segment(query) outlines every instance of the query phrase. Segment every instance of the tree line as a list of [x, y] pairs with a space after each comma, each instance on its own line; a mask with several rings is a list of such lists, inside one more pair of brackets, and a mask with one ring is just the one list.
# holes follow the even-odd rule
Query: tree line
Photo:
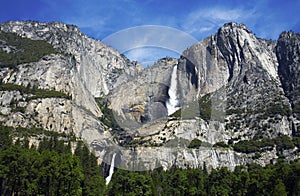
[[29, 145], [29, 141], [25, 137], [14, 141], [10, 134], [15, 130], [10, 127], [0, 126], [0, 195], [204, 195], [241, 195], [239, 196], [265, 195], [296, 196], [300, 194], [300, 160], [291, 161], [289, 162], [283, 159], [278, 159], [275, 164], [270, 164], [264, 167], [257, 164], [251, 163], [244, 166], [238, 166], [232, 171], [225, 167], [208, 170], [205, 165], [201, 168], [194, 169], [190, 168], [183, 169], [174, 167], [166, 171], [160, 168], [150, 171], [137, 172], [118, 169], [117, 168], [110, 183], [106, 188], [104, 177], [98, 164], [95, 156], [82, 141], [78, 141], [74, 153], [71, 152], [71, 145], [70, 140], [61, 140], [58, 135], [46, 136], [40, 141], [38, 146]]
[[260, 196], [264, 195], [277, 196], [296, 196], [300, 195], [300, 161], [292, 161], [289, 163], [283, 160], [278, 160], [277, 164], [270, 164], [265, 167], [263, 167], [257, 164], [249, 164], [245, 166], [237, 166], [232, 172], [225, 167], [213, 169], [208, 173], [205, 166], [200, 169], [191, 169], [193, 168], [182, 169], [174, 167], [169, 170], [165, 171], [161, 168], [155, 169], [154, 171], [136, 172], [121, 170], [115, 172], [111, 182], [108, 187], [108, 194], [111, 195], [186, 195], [213, 196]]
[[29, 146], [29, 141], [25, 138], [13, 142], [10, 134], [13, 128], [0, 126], [0, 134], [1, 138], [0, 143], [0, 195], [86, 195], [104, 195], [105, 191], [105, 182], [95, 156], [82, 142], [78, 142], [74, 154], [71, 153], [71, 146], [70, 142], [59, 140], [57, 136], [53, 136], [49, 138], [44, 137], [40, 142], [39, 147]]

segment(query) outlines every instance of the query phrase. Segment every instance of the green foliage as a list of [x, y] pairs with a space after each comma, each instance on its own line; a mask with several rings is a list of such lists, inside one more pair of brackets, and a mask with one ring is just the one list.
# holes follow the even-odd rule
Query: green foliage
[[178, 110], [169, 116], [171, 117], [180, 118], [181, 116], [182, 109], [180, 109]]
[[[186, 119], [191, 119], [196, 117], [200, 117], [201, 118], [207, 122], [211, 120], [223, 120], [224, 115], [237, 114], [239, 115], [245, 112], [241, 109], [229, 109], [225, 111], [223, 107], [224, 105], [224, 101], [221, 96], [223, 93], [224, 88], [222, 88], [213, 93], [209, 93], [199, 98], [199, 100], [195, 101], [189, 102], [188, 107], [181, 108], [171, 115], [170, 116], [172, 117]], [[213, 105], [212, 102], [217, 103], [219, 103], [214, 105]]]
[[48, 137], [57, 137], [64, 138], [71, 141], [75, 141], [75, 138], [73, 134], [60, 133], [55, 131], [51, 131], [45, 130], [41, 128], [33, 127], [31, 128], [17, 127], [15, 128], [11, 128], [11, 136], [18, 137], [24, 137], [37, 136], [42, 135]]
[[82, 195], [104, 195], [105, 193], [105, 183], [104, 179], [101, 174], [99, 165], [97, 163], [97, 159], [93, 153], [89, 152], [89, 150], [87, 146], [82, 142], [78, 142], [77, 146], [74, 153], [79, 159], [82, 166], [83, 170], [84, 177], [82, 183], [81, 181], [82, 189]]
[[249, 153], [259, 152], [263, 152], [267, 149], [262, 149], [265, 147], [271, 147], [271, 149], [274, 145], [274, 143], [270, 142], [267, 139], [263, 141], [255, 140], [246, 140], [240, 141], [236, 143], [233, 145], [233, 149], [238, 152]]
[[109, 185], [108, 192], [109, 190], [109, 195], [153, 195], [152, 190], [152, 180], [149, 174], [140, 172], [134, 172], [123, 170], [118, 170], [116, 173], [115, 171], [112, 181]]
[[300, 148], [300, 137], [298, 136], [294, 137], [293, 136], [292, 140], [294, 144], [297, 148]]
[[266, 116], [273, 117], [278, 114], [284, 115], [286, 116], [290, 116], [292, 112], [289, 108], [290, 107], [279, 104], [272, 104], [271, 106], [267, 107], [267, 108], [264, 113]]
[[70, 96], [65, 94], [65, 93], [58, 91], [52, 90], [36, 89], [35, 91], [31, 91], [33, 92], [31, 93], [35, 95], [29, 99], [47, 98], [60, 98], [71, 99], [71, 97]]
[[178, 137], [174, 137], [176, 138], [167, 141], [164, 145], [164, 146], [169, 148], [172, 147], [181, 147], [186, 148], [184, 147], [189, 146], [190, 142], [190, 141], [184, 138]]
[[17, 107], [19, 106], [12, 108], [12, 112], [18, 112], [25, 113], [26, 109], [26, 107]]
[[146, 172], [136, 172], [118, 169], [114, 174], [108, 189], [108, 195], [194, 195], [199, 195], [203, 196], [208, 195], [278, 195], [299, 195], [300, 175], [300, 162], [298, 161], [288, 163], [283, 161], [279, 161], [274, 165], [268, 165], [265, 167], [255, 164], [249, 164], [246, 166], [237, 166], [233, 172], [224, 167], [212, 170], [209, 174], [203, 171], [205, 169], [190, 169], [192, 168], [182, 169], [173, 167], [169, 170], [165, 171], [161, 168]]
[[213, 145], [213, 147], [215, 147], [228, 148], [229, 146], [229, 145], [222, 141], [220, 142], [218, 142]]
[[294, 113], [298, 113], [299, 115], [300, 111], [300, 102], [298, 102], [294, 104], [293, 111]]
[[53, 136], [49, 138], [44, 137], [40, 143], [38, 149], [33, 148], [29, 148], [29, 141], [25, 138], [23, 141], [17, 140], [15, 144], [12, 143], [11, 132], [15, 131], [13, 128], [1, 126], [0, 129], [1, 140], [6, 138], [6, 141], [1, 141], [0, 145], [0, 194], [3, 195], [84, 195], [105, 195], [105, 182], [100, 172], [100, 169], [97, 163], [97, 158], [81, 143], [77, 146], [76, 151], [79, 155], [72, 155], [71, 150], [70, 141], [66, 146], [65, 141], [59, 140], [57, 136]]
[[119, 125], [115, 119], [113, 112], [110, 108], [108, 108], [107, 102], [103, 101], [103, 99], [101, 98], [95, 98], [96, 101], [100, 109], [103, 114], [102, 118], [101, 116], [101, 121], [106, 125], [111, 128], [116, 129], [114, 130], [119, 130], [121, 129]]
[[0, 152], [0, 165], [3, 169], [0, 175], [0, 180], [1, 184], [5, 184], [5, 187], [1, 186], [1, 192], [5, 195], [17, 195], [21, 194], [28, 195], [81, 195], [81, 189], [80, 184], [83, 175], [77, 158], [67, 153], [58, 154], [54, 151], [50, 151], [46, 150], [40, 153], [36, 150], [18, 146], [10, 146], [12, 147]]
[[188, 148], [197, 148], [201, 147], [202, 143], [202, 141], [196, 138], [192, 140], [188, 146]]
[[226, 168], [223, 167], [217, 170], [213, 169], [210, 174], [209, 176], [208, 185], [209, 183], [208, 190], [208, 195], [221, 195], [223, 196], [230, 195], [234, 181], [234, 176], [232, 172], [231, 172]]
[[256, 152], [254, 156], [251, 158], [255, 159], [253, 160], [261, 158], [261, 156], [262, 156], [260, 152]]
[[18, 91], [22, 94], [32, 94], [35, 96], [29, 97], [28, 96], [27, 101], [34, 99], [43, 98], [60, 98], [71, 99], [71, 97], [62, 92], [53, 90], [50, 90], [40, 89], [36, 87], [32, 87], [32, 89], [29, 85], [26, 87], [20, 85], [8, 83], [4, 83], [0, 84], [0, 91]]
[[193, 102], [189, 102], [188, 106], [180, 109], [178, 110], [174, 113], [169, 116], [172, 117], [184, 119], [194, 119], [196, 117], [200, 117], [199, 104], [198, 101], [191, 101]]
[[38, 151], [41, 152], [48, 150], [53, 151], [54, 151], [59, 154], [66, 153], [71, 153], [71, 150], [68, 145], [64, 144], [67, 143], [63, 140], [59, 140], [57, 136], [53, 136], [49, 138], [49, 139], [45, 137], [41, 140], [38, 147]]
[[12, 139], [10, 135], [11, 131], [12, 133], [13, 128], [10, 127], [0, 126], [0, 149], [5, 149], [12, 145]]
[[[142, 172], [136, 172], [118, 169], [114, 174], [106, 193], [105, 181], [101, 174], [95, 155], [89, 151], [88, 147], [82, 142], [78, 142], [73, 156], [71, 153], [70, 142], [67, 146], [65, 141], [60, 141], [59, 137], [55, 136], [44, 138], [40, 143], [38, 149], [32, 148], [29, 149], [28, 140], [18, 141], [14, 144], [12, 142], [11, 134], [15, 129], [8, 127], [0, 127], [0, 191], [1, 195], [111, 195], [298, 195], [300, 191], [300, 160], [287, 162], [278, 159], [275, 165], [270, 164], [265, 167], [255, 164], [250, 164], [236, 167], [233, 172], [224, 167], [212, 170], [207, 174], [206, 167], [195, 169], [188, 168], [184, 169], [173, 167], [169, 170], [165, 171], [159, 168], [152, 171]], [[273, 140], [261, 140], [261, 146], [277, 145], [279, 148], [286, 149], [293, 147], [285, 144], [289, 144], [290, 138], [286, 136], [281, 136]], [[197, 139], [194, 144], [201, 143]]]
[[281, 180], [278, 180], [276, 183], [276, 184], [272, 193], [272, 196], [287, 196], [287, 194], [285, 186]]
[[277, 115], [290, 116], [292, 113], [292, 111], [288, 105], [284, 105], [283, 103], [273, 103], [269, 105], [264, 106], [266, 107], [264, 108], [263, 108], [255, 110], [248, 110], [247, 113], [254, 114], [256, 113], [261, 115], [256, 116], [257, 120], [264, 120], [264, 119], [276, 117]]
[[277, 150], [280, 151], [286, 150], [289, 149], [293, 149], [295, 146], [292, 140], [289, 136], [283, 135], [282, 135], [278, 137], [273, 139], [273, 140], [276, 145]]
[[32, 40], [27, 38], [23, 38], [15, 33], [0, 32], [0, 41], [4, 42], [6, 44], [5, 45], [9, 46], [14, 49], [14, 50], [8, 53], [6, 51], [0, 50], [0, 66], [3, 67], [11, 67], [15, 68], [17, 65], [25, 63], [34, 62], [38, 61], [40, 58], [46, 55], [50, 54], [59, 53], [53, 48], [54, 47], [45, 41], [41, 40]]
[[204, 120], [208, 122], [210, 120], [212, 111], [211, 98], [211, 96], [212, 95], [208, 94], [204, 96], [199, 99], [199, 103], [200, 117]]
[[290, 138], [291, 137], [284, 135], [282, 135], [272, 139], [268, 139], [264, 138], [260, 140], [246, 140], [240, 141], [236, 143], [233, 145], [233, 149], [238, 152], [248, 153], [261, 152], [265, 152], [265, 151], [273, 149], [274, 145], [276, 145], [276, 147], [277, 151], [282, 152], [283, 150], [292, 149], [295, 147], [295, 142], [299, 141], [298, 140]]

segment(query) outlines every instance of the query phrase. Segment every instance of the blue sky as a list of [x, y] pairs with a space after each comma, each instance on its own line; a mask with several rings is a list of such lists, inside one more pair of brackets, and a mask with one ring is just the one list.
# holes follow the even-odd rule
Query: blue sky
[[277, 39], [280, 33], [285, 30], [292, 30], [296, 32], [300, 32], [300, 0], [261, 0], [253, 1], [229, 0], [225, 1], [217, 0], [204, 0], [202, 1], [188, 0], [97, 0], [11, 0], [1, 3], [0, 12], [0, 22], [4, 22], [8, 20], [36, 20], [45, 22], [52, 21], [58, 21], [79, 26], [82, 31], [88, 35], [97, 39], [102, 40], [116, 32], [129, 28], [144, 25], [155, 25], [171, 27], [189, 34], [197, 40], [201, 40], [206, 37], [216, 32], [218, 28], [227, 22], [233, 21], [243, 23], [259, 37], [269, 39]]

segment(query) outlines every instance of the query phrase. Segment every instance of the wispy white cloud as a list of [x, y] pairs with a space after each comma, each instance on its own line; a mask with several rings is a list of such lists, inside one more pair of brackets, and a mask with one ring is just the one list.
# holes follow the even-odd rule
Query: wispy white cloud
[[131, 28], [126, 29], [115, 33], [103, 39], [102, 41], [107, 44], [118, 50], [122, 53], [124, 53], [132, 60], [136, 60], [142, 63], [147, 61], [148, 62], [153, 62], [157, 60], [166, 56], [177, 57], [188, 47], [192, 45], [198, 41], [195, 38], [184, 32], [174, 28], [164, 26], [154, 25], [148, 25], [144, 26], [139, 26]]
[[[276, 39], [282, 30], [300, 30], [300, 19], [298, 15], [300, 4], [300, 0], [295, 0], [287, 2], [286, 0], [278, 0], [274, 1], [270, 0], [244, 1], [235, 0], [221, 1], [216, 0], [188, 1], [175, 1], [167, 0], [163, 1], [149, 0], [140, 1], [136, 0], [116, 0], [112, 1], [98, 0], [54, 0], [50, 1], [46, 0], [33, 1], [15, 0], [11, 0], [4, 4], [0, 8], [0, 17], [2, 21], [14, 19], [29, 19], [45, 21], [59, 21], [79, 26], [83, 32], [98, 39], [103, 39], [114, 33], [127, 28], [144, 25], [156, 25], [173, 27], [190, 34], [198, 40], [201, 40], [210, 35], [215, 33], [224, 23], [234, 21], [234, 22], [245, 23], [258, 37]], [[181, 41], [175, 37], [173, 37], [166, 31], [157, 33], [141, 32], [138, 34], [129, 36], [129, 38], [136, 37], [134, 45], [128, 46], [126, 42], [123, 43], [125, 48], [130, 49], [137, 47], [154, 45], [154, 47], [176, 48], [181, 47], [175, 44]], [[134, 57], [145, 55], [141, 52]], [[147, 53], [155, 51], [148, 51]]]
[[116, 48], [122, 53], [128, 50], [135, 49], [133, 48], [147, 47], [151, 46], [152, 47], [166, 48], [175, 52], [180, 53], [189, 46], [197, 42], [197, 39], [186, 33], [177, 29], [165, 26], [155, 25], [146, 25], [142, 26], [138, 26], [126, 29], [123, 30], [110, 35], [102, 40], [103, 42], [108, 44]]
[[191, 34], [199, 39], [203, 39], [209, 35], [215, 33], [219, 27], [228, 22], [237, 22], [246, 24], [250, 30], [251, 30], [259, 37], [269, 39], [277, 39], [280, 33], [285, 30], [289, 30], [294, 27], [300, 26], [300, 19], [297, 15], [300, 4], [299, 0], [288, 3], [284, 1], [279, 0], [275, 2], [270, 0], [262, 0], [260, 1], [251, 2], [229, 1], [228, 3], [216, 4], [208, 4], [205, 6], [201, 6], [196, 9], [187, 15], [182, 22], [183, 24], [183, 30]]
[[183, 27], [185, 31], [190, 33], [197, 37], [203, 38], [209, 33], [213, 33], [218, 28], [227, 22], [241, 22], [251, 20], [258, 17], [255, 13], [255, 9], [251, 8], [245, 9], [247, 8], [230, 8], [222, 7], [216, 6], [218, 7], [212, 7], [199, 9], [192, 12], [184, 19], [183, 23]]
[[180, 54], [174, 51], [170, 50], [166, 48], [152, 47], [142, 47], [140, 48], [135, 48], [124, 53], [129, 59], [137, 61], [143, 65], [143, 67], [151, 66], [152, 65], [159, 59], [166, 57], [172, 57], [177, 58], [181, 55]]
[[244, 13], [244, 11], [240, 9], [233, 9], [215, 8], [210, 8], [208, 9], [200, 10], [193, 13], [192, 13], [190, 17], [201, 18], [205, 18], [209, 19], [213, 21], [220, 21], [235, 20], [241, 17]]

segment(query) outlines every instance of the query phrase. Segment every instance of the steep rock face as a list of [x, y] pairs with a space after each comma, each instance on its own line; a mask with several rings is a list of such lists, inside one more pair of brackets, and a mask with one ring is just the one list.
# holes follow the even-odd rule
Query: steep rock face
[[[161, 166], [168, 168], [175, 164], [180, 167], [199, 167], [205, 163], [210, 168], [226, 166], [232, 169], [237, 165], [253, 162], [263, 165], [278, 158], [278, 152], [289, 160], [299, 158], [299, 152], [295, 145], [287, 150], [278, 150], [276, 144], [262, 151], [246, 153], [234, 151], [234, 144], [244, 140], [260, 141], [284, 135], [297, 135], [297, 110], [298, 96], [293, 94], [298, 92], [299, 50], [298, 35], [283, 34], [278, 42], [259, 39], [243, 25], [232, 23], [226, 24], [214, 35], [192, 46], [185, 51], [179, 60], [167, 58], [161, 60], [151, 68], [139, 72], [138, 64], [129, 62], [114, 50], [82, 34], [76, 27], [59, 23], [10, 22], [0, 25], [1, 30], [17, 33], [28, 38], [46, 40], [62, 52], [71, 54], [54, 54], [45, 56], [37, 62], [18, 65], [17, 69], [1, 68], [0, 119], [5, 125], [17, 127], [38, 127], [48, 130], [74, 134], [88, 143], [93, 149], [100, 162], [111, 163], [111, 155], [116, 153], [116, 167], [138, 170], [149, 169]], [[106, 95], [102, 100], [106, 101], [118, 123], [125, 130], [119, 133], [104, 125], [99, 118], [102, 114], [93, 98]], [[32, 86], [46, 91], [53, 90], [63, 92], [72, 97], [39, 97], [35, 95]], [[181, 109], [168, 117], [168, 104], [172, 82], [176, 84], [172, 92]], [[0, 45], [6, 52], [15, 51], [15, 47]], [[202, 144], [193, 148], [188, 146], [193, 140]], [[18, 86], [8, 86], [12, 83]], [[290, 79], [288, 75], [294, 73]]]
[[[56, 47], [60, 52], [59, 54], [51, 54], [43, 57], [36, 62], [20, 64], [12, 68], [8, 66], [1, 66], [0, 76], [1, 80], [0, 113], [0, 118], [3, 125], [7, 126], [29, 128], [40, 128], [44, 130], [62, 133], [69, 135], [73, 135], [86, 141], [89, 145], [96, 140], [107, 141], [112, 137], [108, 130], [109, 130], [100, 120], [102, 113], [95, 101], [94, 96], [99, 96], [108, 92], [103, 88], [110, 83], [117, 86], [118, 82], [114, 80], [108, 81], [104, 81], [112, 79], [107, 76], [111, 73], [116, 80], [120, 75], [121, 81], [126, 81], [130, 75], [136, 73], [136, 65], [121, 57], [117, 52], [98, 41], [89, 38], [81, 33], [76, 27], [57, 23], [17, 22], [9, 22], [0, 25], [1, 31], [14, 32], [21, 36], [36, 40], [45, 40]], [[10, 46], [2, 41], [1, 50], [8, 53], [18, 49], [14, 46]], [[120, 64], [109, 62], [116, 57], [121, 59]], [[112, 70], [116, 67], [123, 69], [115, 74]], [[88, 56], [97, 53], [98, 57]], [[101, 70], [105, 65], [107, 70]], [[104, 158], [99, 153], [100, 159]], [[106, 71], [108, 75], [102, 75]], [[85, 74], [91, 72], [92, 75]], [[109, 88], [113, 88], [112, 84]], [[104, 76], [108, 78], [103, 79]]]
[[[178, 85], [180, 86], [178, 94], [182, 109], [176, 113], [175, 117], [153, 121], [144, 125], [136, 130], [136, 135], [129, 144], [134, 146], [130, 153], [123, 149], [120, 155], [129, 168], [144, 164], [148, 168], [152, 168], [154, 164], [168, 166], [168, 164], [177, 164], [184, 168], [184, 164], [193, 165], [190, 161], [201, 163], [208, 161], [210, 166], [215, 167], [222, 165], [222, 161], [231, 168], [237, 165], [252, 161], [261, 164], [265, 164], [277, 158], [277, 152], [274, 148], [262, 153], [260, 158], [255, 158], [254, 154], [236, 153], [230, 149], [219, 149], [202, 146], [200, 152], [201, 156], [195, 156], [193, 150], [184, 150], [192, 140], [198, 139], [205, 143], [212, 145], [222, 142], [227, 143], [235, 143], [245, 140], [260, 140], [264, 138], [273, 138], [282, 135], [292, 136], [293, 127], [297, 124], [292, 115], [293, 111], [289, 100], [286, 96], [278, 72], [278, 67], [282, 63], [277, 58], [280, 43], [259, 39], [243, 24], [229, 23], [221, 27], [216, 34], [192, 46], [186, 50], [178, 61]], [[123, 85], [119, 87], [123, 93], [132, 88], [139, 89], [132, 84], [127, 86]], [[170, 145], [179, 145], [178, 156], [167, 147]], [[288, 157], [299, 157], [295, 150], [290, 150]], [[122, 93], [115, 91], [112, 96], [117, 97]], [[157, 159], [155, 164], [147, 158]], [[135, 158], [139, 161], [133, 163], [129, 161]], [[143, 110], [143, 115], [147, 116], [147, 111]], [[168, 74], [169, 81], [172, 75]], [[130, 154], [130, 158], [125, 155]], [[166, 75], [163, 72], [159, 74]], [[137, 146], [145, 146], [140, 148]]]
[[[209, 133], [204, 141], [215, 143], [219, 141], [227, 141], [234, 138], [245, 139], [249, 139], [255, 136], [260, 137], [272, 137], [281, 133], [290, 135], [289, 115], [290, 105], [288, 100], [284, 95], [278, 75], [278, 63], [275, 52], [276, 42], [263, 40], [255, 37], [255, 35], [242, 24], [229, 23], [221, 27], [216, 34], [203, 40], [184, 51], [178, 66], [182, 71], [180, 73], [180, 79], [181, 93], [185, 103], [189, 108], [182, 111], [181, 116], [189, 116], [185, 110], [191, 111], [193, 107], [194, 116], [210, 108], [208, 113], [210, 122], [206, 125]], [[283, 110], [278, 112], [277, 117], [268, 115], [277, 106]], [[202, 97], [209, 94], [209, 100], [207, 104]], [[199, 103], [194, 101], [200, 99]], [[204, 104], [206, 108], [202, 108]]]
[[280, 79], [282, 83], [282, 86], [286, 95], [291, 102], [293, 110], [299, 121], [300, 117], [300, 93], [299, 95], [300, 89], [300, 35], [292, 32], [285, 32], [280, 35], [276, 48], [276, 52], [279, 63], [279, 73]]
[[72, 96], [73, 99], [77, 105], [83, 107], [91, 112], [96, 116], [101, 116], [102, 114], [97, 105], [91, 93], [85, 87], [80, 78], [79, 74], [76, 69], [75, 65], [75, 61], [70, 57], [59, 55], [50, 55], [42, 58], [40, 61], [32, 63], [27, 64], [19, 65], [17, 70], [4, 69], [2, 72], [3, 76], [2, 82], [7, 83], [12, 83], [24, 86], [38, 87], [42, 89], [53, 90], [60, 91]]
[[[284, 95], [277, 72], [278, 63], [275, 52], [276, 42], [259, 39], [242, 24], [229, 23], [224, 25], [216, 34], [192, 46], [185, 51], [179, 60], [178, 69], [179, 96], [181, 100], [182, 108], [179, 114], [181, 118], [173, 136], [184, 138], [191, 141], [194, 137], [213, 144], [221, 141], [240, 140], [265, 137], [270, 138], [275, 137], [281, 134], [291, 135], [290, 115], [291, 109], [289, 101]], [[158, 134], [163, 131], [156, 130], [156, 136], [151, 136], [152, 144], [156, 144], [161, 142], [157, 137], [171, 139]], [[150, 129], [148, 125], [146, 128], [139, 129], [139, 132], [145, 132]], [[201, 120], [204, 112], [208, 113], [205, 121]], [[206, 101], [204, 95], [208, 95]], [[172, 128], [170, 132], [175, 131]], [[154, 130], [149, 132], [153, 134]], [[147, 136], [145, 140], [150, 139]], [[156, 122], [155, 126], [159, 127]]]
[[65, 53], [74, 55], [76, 63], [76, 69], [85, 87], [91, 92], [94, 97], [99, 97], [107, 93], [114, 88], [138, 73], [141, 69], [140, 65], [136, 63], [132, 63], [127, 59], [120, 55], [118, 52], [98, 41], [88, 37], [82, 33], [80, 31], [76, 26], [59, 23], [20, 22], [7, 22], [0, 25], [0, 30], [7, 32], [13, 32], [25, 37], [35, 40], [45, 40], [56, 48]]
[[168, 90], [170, 86], [170, 79], [173, 67], [177, 64], [177, 59], [163, 59], [151, 67], [145, 70], [139, 75], [134, 79], [124, 84], [117, 88], [110, 94], [108, 98], [110, 103], [110, 108], [114, 111], [116, 119], [117, 119], [120, 125], [126, 129], [134, 129], [139, 127], [143, 124], [167, 116], [166, 102], [168, 99]]
[[[0, 96], [1, 110], [1, 120], [5, 126], [32, 128], [40, 128], [51, 131], [68, 134], [73, 134], [78, 138], [83, 138], [86, 142], [91, 143], [97, 139], [111, 138], [111, 136], [107, 129], [99, 120], [84, 109], [73, 103], [73, 101], [62, 98], [50, 98], [26, 100], [30, 95], [21, 94], [17, 91], [9, 91], [11, 92], [2, 91]], [[21, 110], [16, 110], [16, 108], [24, 108]]]
[[[120, 168], [130, 169], [136, 171], [142, 171], [146, 169], [154, 169], [158, 167], [162, 167], [166, 169], [170, 168], [175, 165], [181, 168], [185, 168], [190, 167], [194, 168], [203, 167], [203, 163], [206, 163], [208, 165], [208, 169], [220, 167], [225, 166], [233, 170], [236, 165], [244, 164], [249, 160], [241, 154], [234, 152], [230, 150], [214, 149], [205, 148], [193, 149], [193, 150], [181, 148], [166, 148], [168, 147], [154, 148], [149, 147], [147, 148], [138, 148], [133, 151], [122, 151], [120, 158], [121, 162], [116, 161], [116, 165]], [[143, 160], [142, 160], [138, 157], [143, 157]]]
[[[217, 34], [207, 38], [184, 51], [181, 59], [183, 63], [179, 65], [183, 71], [183, 74], [189, 73], [189, 83], [196, 88], [198, 97], [214, 91], [225, 85], [234, 78], [238, 78], [241, 76], [241, 72], [245, 72], [247, 68], [243, 68], [246, 66], [252, 66], [259, 67], [265, 71], [269, 75], [276, 80], [278, 80], [277, 68], [278, 64], [274, 51], [274, 43], [259, 39], [242, 24], [230, 23], [226, 24], [218, 30]], [[182, 87], [190, 91], [191, 87], [183, 84]]]
[[[242, 153], [238, 153], [228, 149], [214, 148], [208, 148], [202, 147], [198, 149], [194, 149], [178, 148], [175, 149], [163, 147], [159, 149], [143, 148], [138, 148], [136, 151], [136, 157], [143, 156], [145, 159], [142, 165], [138, 160], [132, 161], [132, 154], [131, 156], [126, 157], [126, 153], [123, 154], [125, 162], [121, 163], [120, 169], [124, 163], [124, 168], [131, 168], [134, 170], [145, 170], [145, 167], [153, 169], [162, 166], [165, 170], [175, 165], [181, 168], [186, 168], [190, 167], [195, 168], [201, 168], [205, 164], [210, 171], [212, 168], [227, 167], [232, 171], [238, 165], [244, 165], [248, 163], [258, 163], [264, 166], [273, 160], [277, 158], [276, 151], [271, 153], [262, 153], [261, 159], [253, 160], [253, 154], [249, 155], [246, 155]], [[131, 161], [129, 161], [129, 157], [131, 158]]]
[[[288, 100], [284, 95], [278, 75], [278, 63], [275, 52], [276, 42], [259, 39], [242, 24], [229, 23], [221, 27], [216, 34], [192, 46], [183, 53], [182, 62], [179, 66], [184, 70], [180, 82], [182, 91], [188, 91], [181, 93], [188, 96], [185, 99], [189, 101], [207, 94], [211, 94], [210, 99], [210, 123], [214, 124], [215, 119], [221, 123], [216, 130], [213, 126], [208, 126], [211, 131], [216, 134], [215, 138], [210, 137], [209, 141], [215, 143], [221, 138], [226, 139], [240, 138], [249, 139], [255, 136], [264, 137], [262, 136], [271, 137], [281, 133], [290, 135], [289, 117], [291, 108]], [[192, 106], [201, 111], [201, 102], [200, 105]], [[192, 93], [193, 98], [189, 97], [189, 92], [198, 92]], [[281, 111], [275, 111], [278, 106]], [[277, 114], [277, 120], [273, 120]], [[268, 130], [266, 127], [268, 123]]]

